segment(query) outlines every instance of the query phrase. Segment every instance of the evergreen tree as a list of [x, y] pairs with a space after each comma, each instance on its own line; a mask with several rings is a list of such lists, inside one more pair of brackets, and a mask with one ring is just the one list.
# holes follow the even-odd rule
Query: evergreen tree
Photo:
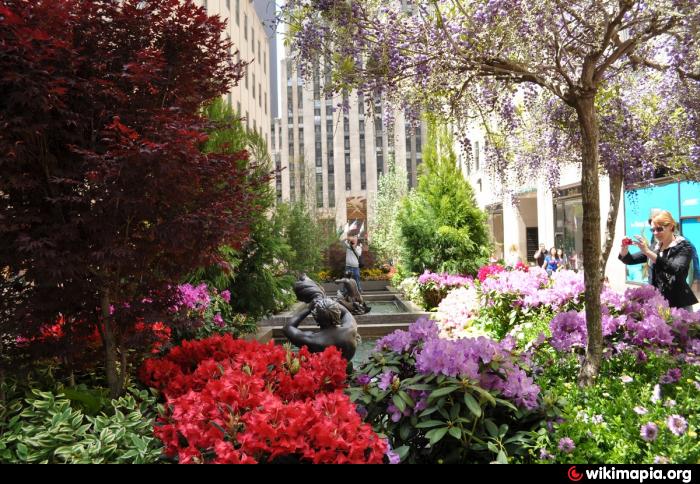
[[456, 163], [452, 137], [446, 128], [430, 121], [428, 131], [428, 140], [423, 153], [424, 162], [421, 168], [417, 189], [406, 198], [399, 214], [399, 223], [402, 239], [402, 264], [407, 271], [420, 272], [426, 269], [434, 271], [468, 274], [475, 274], [479, 267], [487, 262], [490, 249], [490, 244], [486, 226], [487, 215], [477, 207], [472, 188], [462, 175]]
[[406, 170], [401, 164], [397, 166], [392, 155], [387, 165], [387, 171], [378, 179], [378, 189], [374, 209], [374, 216], [371, 220], [369, 227], [372, 247], [380, 258], [387, 260], [396, 265], [400, 257], [401, 245], [401, 233], [398, 221], [398, 217], [404, 199], [408, 193]]

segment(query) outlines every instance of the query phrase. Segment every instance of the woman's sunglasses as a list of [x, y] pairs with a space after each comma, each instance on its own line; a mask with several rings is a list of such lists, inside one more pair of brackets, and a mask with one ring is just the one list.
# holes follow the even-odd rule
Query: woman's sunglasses
[[651, 231], [654, 233], [660, 233], [664, 231], [665, 230], [665, 226], [660, 226], [662, 227], [651, 227]]

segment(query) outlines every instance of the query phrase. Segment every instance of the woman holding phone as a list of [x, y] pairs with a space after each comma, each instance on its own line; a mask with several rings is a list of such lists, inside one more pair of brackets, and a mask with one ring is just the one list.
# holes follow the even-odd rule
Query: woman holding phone
[[[686, 280], [693, 255], [693, 248], [685, 238], [677, 234], [678, 225], [669, 212], [664, 210], [659, 212], [652, 217], [651, 229], [654, 236], [655, 242], [652, 250], [642, 236], [635, 236], [635, 240], [625, 237], [620, 251], [619, 258], [622, 262], [629, 265], [649, 262], [653, 269], [651, 284], [657, 288], [668, 301], [670, 307], [682, 308], [692, 312], [692, 306], [698, 302]], [[630, 254], [628, 250], [629, 245], [634, 245], [640, 249], [638, 253]]]

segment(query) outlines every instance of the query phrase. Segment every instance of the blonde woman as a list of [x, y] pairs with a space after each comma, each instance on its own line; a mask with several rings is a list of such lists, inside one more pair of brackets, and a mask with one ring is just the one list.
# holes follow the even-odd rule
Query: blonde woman
[[[686, 280], [693, 255], [693, 249], [690, 243], [684, 238], [677, 234], [678, 225], [669, 211], [664, 210], [658, 212], [652, 217], [651, 228], [655, 240], [652, 250], [642, 236], [635, 236], [635, 240], [624, 238], [620, 252], [619, 259], [626, 264], [639, 264], [649, 261], [652, 273], [651, 282], [663, 295], [669, 302], [670, 307], [681, 308], [692, 311], [692, 306], [698, 302]], [[633, 254], [628, 253], [628, 245], [634, 245], [639, 248], [640, 252]]]
[[506, 257], [506, 265], [514, 268], [521, 260], [517, 245], [516, 244], [512, 244], [509, 249], [509, 251]]

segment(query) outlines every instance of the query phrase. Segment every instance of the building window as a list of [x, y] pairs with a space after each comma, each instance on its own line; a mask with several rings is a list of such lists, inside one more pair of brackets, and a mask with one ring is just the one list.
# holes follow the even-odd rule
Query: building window
[[253, 55], [255, 55], [255, 31], [254, 27], [251, 26], [251, 48], [253, 52]]
[[227, 95], [227, 99], [228, 107], [231, 108], [232, 108], [232, 94], [229, 92]]
[[248, 27], [247, 14], [244, 14], [244, 39], [247, 40], [248, 38]]
[[230, 0], [226, 0], [226, 4], [227, 8], [229, 11], [230, 13]]
[[248, 79], [248, 71], [246, 67], [245, 72], [245, 88], [247, 89], [249, 88]]
[[240, 25], [239, 17], [240, 9], [240, 0], [236, 0], [236, 6], [235, 15], [236, 25]]
[[258, 93], [259, 107], [262, 107], [262, 94], [261, 85], [262, 84], [258, 83]]
[[350, 155], [349, 153], [345, 153], [345, 174], [346, 186], [346, 190], [349, 191], [352, 189], [351, 178], [351, 168]]
[[323, 208], [323, 177], [321, 173], [316, 173], [316, 204], [317, 208]]
[[475, 163], [475, 170], [478, 171], [480, 167], [480, 146], [479, 141], [475, 141], [475, 151], [474, 155]]
[[255, 93], [256, 91], [255, 86], [256, 88], [255, 74], [252, 74], [252, 96], [254, 100], [256, 95]]
[[267, 54], [265, 51], [263, 54], [263, 65], [264, 73], [266, 73], [267, 58]]
[[261, 44], [259, 40], [258, 40], [257, 44], [258, 48], [258, 63], [261, 64]]
[[237, 113], [240, 117], [241, 111], [241, 106], [240, 102], [237, 102]]
[[208, 12], [208, 0], [203, 0], [203, 6], [206, 12], [207, 10]]
[[267, 96], [267, 92], [265, 92], [264, 95], [264, 105], [265, 113], [267, 116], [267, 103], [268, 105]]
[[554, 239], [556, 248], [561, 248], [569, 259], [573, 266], [572, 269], [580, 268], [578, 264], [583, 248], [583, 232], [582, 228], [583, 212], [582, 198], [580, 194], [580, 185], [567, 192], [560, 193], [560, 196], [554, 200]]

